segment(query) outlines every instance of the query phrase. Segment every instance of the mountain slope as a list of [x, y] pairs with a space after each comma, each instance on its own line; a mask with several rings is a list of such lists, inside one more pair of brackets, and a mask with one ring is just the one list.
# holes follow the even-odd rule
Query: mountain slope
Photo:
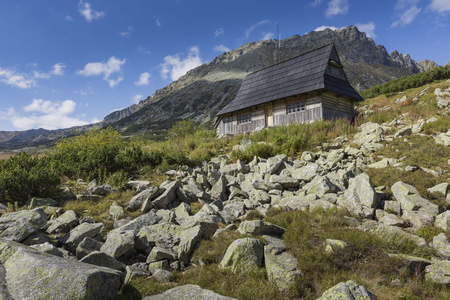
[[354, 26], [349, 27], [334, 31], [329, 29], [318, 32], [312, 32], [303, 36], [296, 35], [281, 41], [279, 49], [277, 40], [262, 41], [246, 44], [236, 49], [225, 53], [217, 57], [211, 63], [205, 64], [189, 72], [178, 80], [158, 91], [139, 104], [143, 107], [132, 114], [113, 123], [114, 127], [122, 132], [133, 133], [137, 131], [162, 129], [167, 128], [178, 119], [192, 117], [199, 122], [212, 124], [216, 113], [233, 99], [246, 75], [281, 61], [289, 59], [302, 53], [333, 42], [336, 46], [351, 84], [360, 91], [381, 83], [397, 78], [421, 72], [436, 65], [435, 63], [428, 61], [417, 63], [407, 54], [403, 55], [396, 51], [389, 54], [383, 46], [377, 44]]
[[[247, 74], [254, 72], [278, 62], [286, 60], [323, 45], [331, 43], [335, 44], [346, 71], [347, 76], [351, 84], [360, 91], [394, 79], [424, 71], [437, 65], [428, 59], [417, 64], [408, 54], [404, 55], [394, 50], [390, 55], [383, 46], [377, 44], [354, 26], [350, 26], [336, 31], [328, 29], [303, 35], [295, 35], [280, 41], [276, 40], [261, 41], [247, 44], [216, 57], [212, 62], [199, 66], [177, 80], [143, 100], [138, 104], [112, 113], [106, 116], [102, 122], [85, 126], [46, 132], [18, 133], [0, 132], [0, 149], [17, 148], [32, 144], [45, 143], [59, 138], [68, 136], [96, 128], [111, 126], [127, 135], [145, 131], [162, 134], [178, 120], [191, 117], [205, 124], [212, 125], [217, 112], [229, 103], [235, 96], [243, 80]], [[10, 139], [15, 136], [21, 136], [21, 139]]]

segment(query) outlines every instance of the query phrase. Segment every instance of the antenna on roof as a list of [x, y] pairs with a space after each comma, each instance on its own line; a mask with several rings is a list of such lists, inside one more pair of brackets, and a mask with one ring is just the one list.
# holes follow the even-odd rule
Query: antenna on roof
[[277, 22], [277, 36], [278, 42], [277, 57], [277, 61], [279, 64], [280, 60], [280, 54], [281, 42], [279, 30], [279, 25]]

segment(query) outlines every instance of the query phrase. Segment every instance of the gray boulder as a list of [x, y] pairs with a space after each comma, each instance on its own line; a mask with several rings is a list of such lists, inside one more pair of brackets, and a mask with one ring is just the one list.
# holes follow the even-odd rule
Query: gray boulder
[[238, 232], [242, 234], [261, 235], [270, 235], [279, 236], [283, 235], [286, 231], [286, 229], [282, 227], [272, 224], [268, 222], [264, 222], [259, 220], [254, 220], [252, 221], [245, 221], [240, 224], [237, 230]]
[[87, 237], [92, 238], [96, 237], [101, 231], [103, 228], [103, 223], [82, 223], [76, 227], [63, 237], [60, 240], [60, 242], [64, 243], [67, 249], [74, 252], [79, 244], [83, 239]]
[[81, 259], [85, 256], [95, 251], [100, 251], [101, 247], [102, 247], [103, 243], [95, 239], [89, 237], [85, 237], [78, 245], [76, 249], [76, 257], [77, 259]]
[[45, 243], [31, 246], [30, 247], [39, 251], [45, 253], [61, 257], [63, 257], [63, 253], [56, 247], [48, 242]]
[[163, 193], [154, 200], [152, 202], [155, 207], [161, 209], [166, 209], [177, 197], [177, 189], [181, 187], [182, 185], [181, 181], [177, 180], [172, 182], [171, 182], [164, 186], [165, 190]]
[[41, 198], [33, 197], [28, 204], [29, 206], [29, 208], [34, 208], [42, 206], [53, 206], [55, 207], [60, 206], [59, 202], [50, 198]]
[[432, 238], [434, 239], [431, 241], [433, 242], [429, 245], [436, 250], [439, 254], [448, 259], [450, 259], [450, 244], [445, 233], [442, 233]]
[[371, 181], [369, 177], [366, 173], [361, 173], [355, 177], [350, 179], [348, 188], [345, 192], [343, 196], [338, 200], [338, 206], [346, 208], [349, 211], [354, 214], [357, 214], [366, 217], [373, 215], [374, 208], [376, 208], [379, 202], [377, 194]]
[[271, 175], [269, 179], [269, 182], [273, 183], [277, 183], [283, 186], [283, 188], [287, 189], [292, 188], [298, 188], [299, 184], [299, 180], [288, 176], [275, 175]]
[[106, 253], [114, 258], [118, 258], [122, 256], [130, 254], [134, 251], [134, 240], [135, 236], [133, 231], [130, 230], [126, 231], [111, 231], [108, 235], [106, 240], [104, 244], [99, 251]]
[[431, 264], [432, 265], [427, 266], [425, 270], [426, 274], [425, 273], [425, 278], [427, 281], [431, 281], [440, 284], [449, 284], [450, 282], [450, 261], [448, 260], [445, 260], [441, 261], [436, 261]]
[[160, 195], [162, 194], [164, 190], [158, 187], [151, 187], [141, 192], [132, 198], [129, 203], [127, 209], [127, 211], [132, 212], [138, 210], [142, 205], [145, 201], [150, 201], [150, 203]]
[[349, 281], [340, 283], [329, 289], [323, 293], [321, 297], [316, 300], [367, 300], [376, 299], [376, 296], [362, 286], [358, 286], [354, 281], [349, 280]]
[[48, 234], [59, 233], [65, 233], [69, 231], [76, 226], [79, 222], [78, 218], [76, 214], [73, 210], [69, 210], [61, 215], [57, 219], [53, 220], [49, 227], [48, 227], [46, 231]]
[[264, 249], [264, 259], [265, 265], [267, 272], [268, 279], [274, 282], [279, 290], [286, 292], [290, 290], [289, 289], [298, 277], [303, 274], [297, 268], [298, 262], [296, 258], [290, 253], [284, 252], [278, 254], [277, 250], [267, 245]]
[[319, 165], [315, 163], [308, 163], [307, 165], [293, 171], [292, 173], [292, 177], [297, 179], [301, 181], [305, 181], [308, 182], [312, 180], [317, 174], [318, 173]]
[[151, 251], [146, 260], [146, 264], [147, 262], [149, 264], [157, 261], [164, 260], [173, 261], [177, 259], [177, 254], [169, 250], [159, 247], [153, 247]]
[[32, 234], [36, 232], [41, 228], [47, 223], [47, 216], [42, 208], [38, 208], [28, 211], [22, 211], [10, 213], [4, 215], [0, 217], [0, 237], [7, 240], [20, 242], [22, 241]]
[[108, 232], [108, 236], [114, 231], [118, 232], [125, 231], [131, 231], [136, 235], [140, 230], [142, 227], [147, 226], [155, 224], [160, 221], [162, 217], [157, 215], [152, 211], [138, 217], [124, 225], [115, 229], [109, 233]]
[[244, 273], [261, 267], [262, 265], [264, 254], [264, 243], [260, 240], [255, 239], [251, 238], [242, 238], [234, 241], [228, 248], [224, 256], [219, 265], [220, 268], [229, 269], [235, 273], [240, 272]]
[[326, 176], [321, 176], [317, 175], [312, 181], [305, 185], [304, 189], [307, 191], [307, 194], [314, 194], [318, 196], [319, 197], [323, 197], [325, 194], [330, 193], [335, 193], [338, 191], [338, 187], [332, 183], [330, 179]]
[[123, 280], [123, 273], [110, 269], [82, 263], [76, 261], [42, 253], [29, 247], [13, 242], [0, 239], [0, 261], [5, 271], [6, 275], [2, 280], [9, 294], [9, 298], [16, 299], [59, 299], [63, 300], [78, 299], [113, 299], [115, 298]]
[[192, 255], [194, 251], [201, 239], [205, 239], [209, 238], [214, 234], [218, 227], [216, 224], [206, 223], [202, 223], [193, 227], [182, 230], [179, 234], [179, 245], [173, 250], [176, 250], [179, 260], [187, 264], [189, 263]]
[[142, 300], [166, 300], [180, 299], [211, 300], [237, 300], [236, 298], [226, 297], [209, 290], [203, 289], [196, 285], [189, 284], [187, 285], [179, 286], [166, 291], [161, 294], [149, 296], [146, 297]]
[[103, 252], [97, 251], [95, 251], [90, 253], [81, 259], [80, 261], [86, 263], [90, 264], [104, 267], [112, 269], [123, 272], [125, 272], [125, 265], [115, 259], [109, 255]]
[[443, 213], [436, 216], [435, 221], [435, 226], [442, 229], [447, 231], [448, 230], [450, 229], [450, 210], [448, 210]]

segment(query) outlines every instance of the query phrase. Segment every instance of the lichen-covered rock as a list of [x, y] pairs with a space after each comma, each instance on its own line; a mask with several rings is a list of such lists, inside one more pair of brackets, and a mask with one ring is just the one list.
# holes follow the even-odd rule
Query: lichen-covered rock
[[271, 175], [269, 179], [269, 182], [274, 183], [278, 183], [282, 185], [284, 189], [293, 188], [297, 188], [299, 185], [299, 180], [288, 176], [275, 175]]
[[376, 296], [362, 286], [358, 286], [354, 281], [349, 280], [349, 281], [340, 283], [329, 289], [323, 293], [321, 297], [316, 300], [367, 300], [376, 299]]
[[163, 193], [154, 200], [152, 202], [155, 207], [161, 209], [159, 208], [165, 209], [176, 199], [177, 195], [176, 190], [182, 186], [182, 185], [181, 181], [177, 180], [175, 181], [171, 182], [164, 186], [165, 190]]
[[450, 211], [448, 210], [438, 215], [435, 219], [435, 226], [440, 228], [444, 230], [449, 230], [450, 228]]
[[48, 234], [52, 234], [56, 232], [60, 233], [61, 232], [65, 233], [66, 232], [70, 231], [71, 228], [75, 227], [78, 223], [79, 222], [78, 218], [76, 214], [73, 210], [69, 210], [63, 214], [53, 221], [46, 231]]
[[47, 223], [47, 216], [42, 208], [38, 208], [28, 211], [22, 211], [10, 213], [4, 215], [0, 217], [0, 237], [7, 240], [20, 242], [22, 241], [32, 234], [36, 232]]
[[63, 237], [60, 240], [60, 242], [64, 243], [67, 249], [71, 251], [75, 252], [78, 245], [85, 237], [93, 238], [99, 234], [103, 228], [103, 223], [82, 223], [76, 227]]
[[30, 247], [39, 251], [45, 253], [61, 257], [63, 257], [63, 253], [56, 247], [48, 242], [45, 243], [31, 246]]
[[151, 251], [146, 260], [146, 263], [150, 264], [151, 263], [162, 260], [176, 260], [177, 258], [177, 254], [169, 250], [159, 247], [153, 247]]
[[326, 240], [324, 243], [326, 247], [325, 248], [325, 252], [329, 254], [331, 254], [336, 251], [345, 249], [346, 246], [347, 248], [347, 243], [344, 242], [344, 241], [333, 239], [326, 239]]
[[308, 182], [312, 180], [317, 174], [319, 167], [319, 165], [315, 163], [308, 163], [307, 165], [293, 171], [292, 173], [292, 177], [297, 179], [301, 181], [305, 181]]
[[53, 199], [49, 198], [40, 198], [34, 197], [28, 202], [29, 208], [34, 208], [44, 206], [53, 206], [55, 207], [60, 206], [59, 202]]
[[78, 299], [114, 299], [121, 285], [123, 278], [123, 273], [110, 269], [82, 263], [76, 261], [42, 253], [29, 247], [13, 242], [0, 239], [0, 261], [4, 269], [6, 274], [3, 280], [11, 299], [59, 299], [63, 300]]
[[242, 234], [261, 235], [271, 235], [280, 236], [286, 232], [286, 229], [277, 225], [272, 224], [268, 222], [264, 222], [259, 220], [254, 220], [250, 221], [245, 221], [240, 224], [238, 228], [238, 232]]
[[263, 265], [262, 264], [264, 253], [264, 245], [262, 241], [257, 239], [249, 238], [242, 238], [234, 241], [228, 248], [224, 256], [219, 265], [220, 268], [229, 268], [233, 272], [246, 272], [251, 270], [255, 270]]
[[318, 198], [317, 195], [313, 194], [308, 194], [310, 195], [302, 196], [293, 196], [281, 198], [280, 200], [276, 201], [272, 201], [271, 205], [282, 205], [286, 206], [290, 209], [295, 210], [309, 210], [310, 206], [314, 203], [315, 203]]
[[81, 259], [80, 261], [86, 263], [90, 264], [104, 267], [109, 268], [123, 272], [125, 272], [125, 265], [115, 259], [109, 255], [103, 252], [97, 251], [95, 251], [90, 253]]
[[277, 250], [267, 245], [264, 249], [264, 258], [265, 266], [267, 271], [268, 279], [274, 281], [279, 290], [284, 291], [288, 291], [290, 287], [295, 281], [298, 277], [302, 275], [301, 271], [297, 269], [298, 260], [290, 253], [284, 252], [277, 254]]
[[142, 300], [163, 300], [184, 299], [207, 300], [237, 300], [236, 298], [226, 297], [209, 290], [203, 289], [196, 285], [189, 284], [187, 285], [179, 286], [166, 291], [161, 294], [149, 296], [146, 297]]
[[348, 188], [345, 192], [341, 199], [338, 201], [338, 205], [345, 208], [352, 213], [367, 217], [373, 214], [373, 210], [378, 204], [379, 200], [377, 194], [371, 181], [369, 177], [366, 173], [361, 173], [355, 177], [350, 179]]
[[155, 224], [160, 221], [162, 217], [157, 215], [152, 211], [138, 217], [124, 225], [115, 229], [109, 233], [108, 232], [108, 237], [110, 233], [114, 231], [118, 232], [123, 231], [131, 231], [136, 235], [140, 230], [143, 227]]
[[364, 231], [368, 231], [373, 233], [383, 239], [390, 242], [395, 243], [400, 243], [404, 241], [408, 241], [412, 242], [418, 246], [428, 246], [424, 238], [418, 236], [404, 231], [400, 228], [395, 226], [391, 226], [383, 224], [379, 224], [375, 221], [370, 220], [365, 222], [360, 226], [358, 228]]
[[169, 262], [166, 260], [162, 260], [158, 261], [149, 263], [148, 269], [151, 274], [153, 274], [158, 270], [164, 270], [169, 269]]
[[137, 210], [142, 206], [145, 201], [149, 201], [150, 203], [164, 192], [164, 190], [158, 187], [151, 187], [141, 192], [132, 198], [128, 204], [127, 211], [132, 212]]
[[318, 197], [322, 197], [326, 194], [329, 193], [336, 193], [338, 190], [337, 186], [333, 184], [329, 178], [325, 175], [326, 176], [321, 176], [317, 175], [312, 181], [305, 185], [304, 189], [307, 191], [307, 194], [314, 194], [318, 196]]
[[102, 247], [103, 243], [99, 241], [89, 237], [85, 237], [78, 245], [76, 249], [76, 255], [77, 259], [81, 259], [85, 256], [95, 251], [100, 251], [101, 247]]
[[200, 223], [200, 224], [188, 229], [182, 230], [179, 234], [179, 244], [176, 248], [177, 253], [179, 260], [187, 264], [188, 264], [195, 248], [201, 239], [205, 239], [209, 238], [214, 234], [218, 227], [216, 224], [206, 223]]
[[433, 248], [438, 251], [439, 254], [448, 259], [450, 259], [450, 244], [445, 233], [442, 233], [432, 238], [434, 239], [431, 241], [433, 242], [429, 245]]
[[434, 262], [430, 265], [425, 268], [425, 279], [439, 284], [449, 284], [450, 282], [450, 261], [448, 260], [444, 260], [442, 261], [436, 261]]
[[134, 249], [134, 240], [135, 236], [132, 230], [126, 231], [112, 231], [108, 234], [107, 239], [102, 246], [100, 250], [101, 251], [113, 257], [114, 258], [118, 258], [124, 255], [130, 254]]
[[157, 246], [160, 247], [170, 249], [179, 244], [180, 240], [180, 234], [182, 230], [182, 226], [171, 223], [160, 223], [155, 225], [147, 226], [143, 227], [138, 234], [136, 240], [136, 249], [143, 252], [147, 251], [151, 247]]

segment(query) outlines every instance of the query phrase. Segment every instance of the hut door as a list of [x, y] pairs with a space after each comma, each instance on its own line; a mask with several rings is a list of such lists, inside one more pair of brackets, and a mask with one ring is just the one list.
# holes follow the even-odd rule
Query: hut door
[[268, 107], [265, 109], [266, 123], [266, 127], [272, 127], [273, 125], [273, 111], [272, 107]]

